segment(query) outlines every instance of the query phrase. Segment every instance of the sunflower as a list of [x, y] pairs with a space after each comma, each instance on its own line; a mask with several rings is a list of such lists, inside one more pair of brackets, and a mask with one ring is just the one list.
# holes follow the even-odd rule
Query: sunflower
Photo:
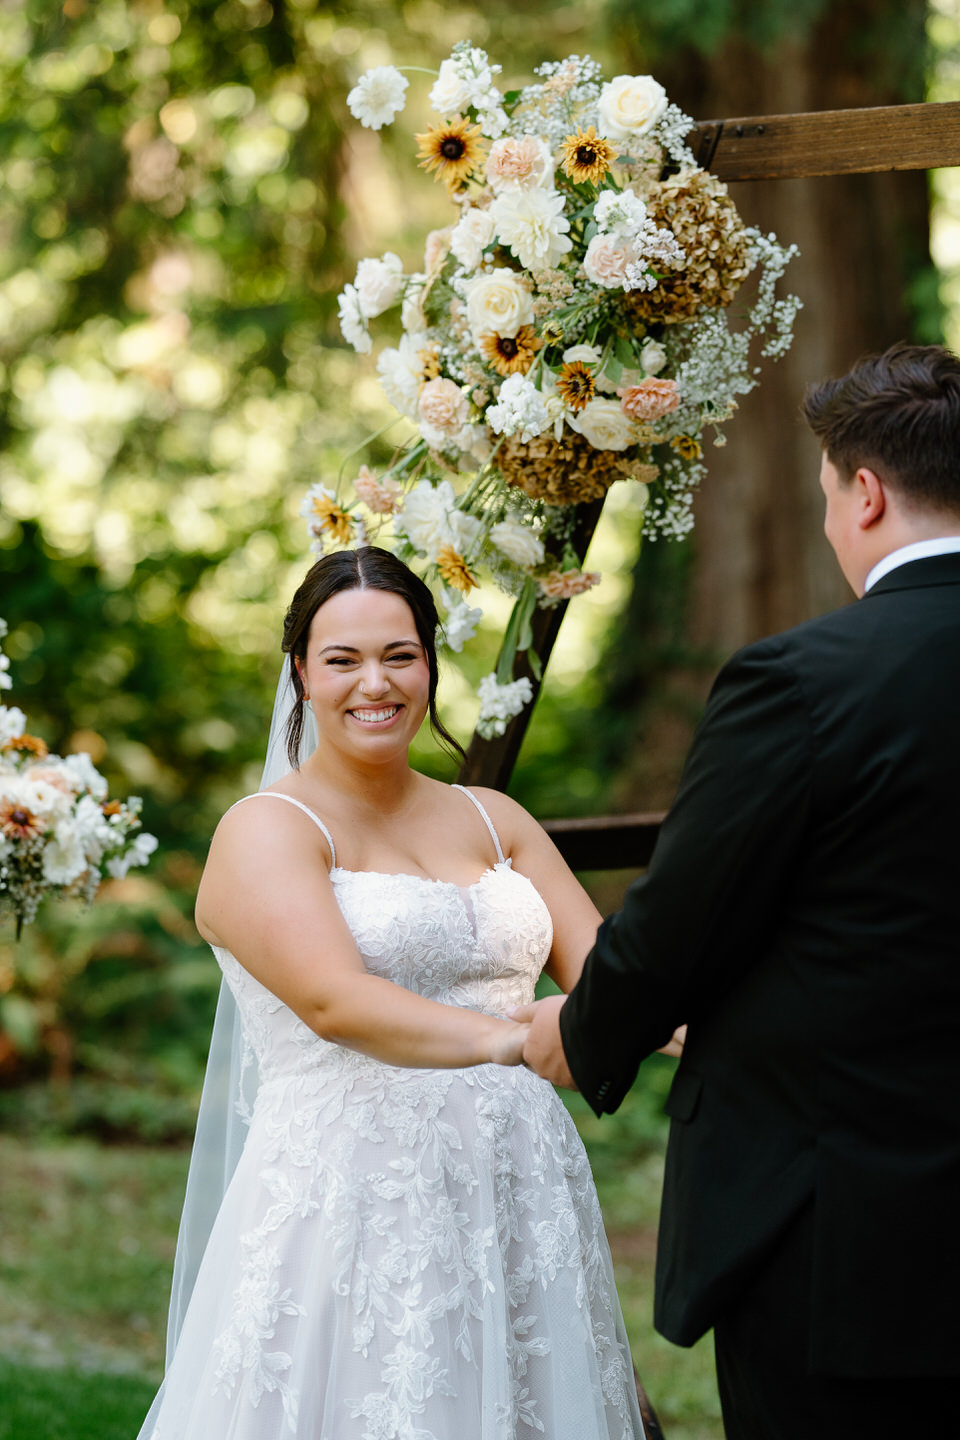
[[328, 496], [321, 494], [314, 497], [312, 502], [313, 520], [311, 527], [318, 536], [324, 533], [328, 534], [336, 543], [349, 544], [354, 524], [347, 512]]
[[581, 361], [573, 361], [563, 365], [557, 381], [557, 389], [568, 406], [575, 411], [581, 411], [594, 398], [596, 387], [594, 373]]
[[45, 823], [26, 806], [15, 800], [7, 800], [0, 807], [0, 831], [7, 839], [25, 841], [33, 839], [44, 833]]
[[441, 576], [446, 583], [465, 594], [477, 585], [477, 581], [471, 572], [464, 557], [451, 544], [443, 544], [436, 555], [436, 565]]
[[602, 137], [598, 137], [592, 124], [585, 131], [578, 127], [575, 133], [567, 137], [561, 145], [561, 169], [576, 183], [592, 183], [596, 186], [603, 179], [616, 156], [616, 150]]
[[435, 178], [442, 180], [451, 192], [458, 190], [466, 183], [483, 158], [483, 150], [480, 142], [481, 126], [470, 124], [468, 119], [458, 116], [415, 137], [419, 144], [418, 156], [420, 167], [428, 171], [436, 171]]
[[532, 364], [540, 343], [532, 326], [525, 325], [520, 327], [514, 337], [501, 336], [495, 333], [481, 335], [479, 343], [481, 351], [488, 362], [502, 377], [515, 373], [526, 373]]

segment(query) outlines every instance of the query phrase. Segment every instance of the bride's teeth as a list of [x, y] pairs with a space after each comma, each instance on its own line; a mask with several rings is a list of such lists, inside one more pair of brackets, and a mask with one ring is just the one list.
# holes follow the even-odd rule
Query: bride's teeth
[[398, 706], [392, 706], [376, 711], [352, 711], [355, 717], [365, 722], [374, 723], [382, 722], [392, 717], [397, 712]]

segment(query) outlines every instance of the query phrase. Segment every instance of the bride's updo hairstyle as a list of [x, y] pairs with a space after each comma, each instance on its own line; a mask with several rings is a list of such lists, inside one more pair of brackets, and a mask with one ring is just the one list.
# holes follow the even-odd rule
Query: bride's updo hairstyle
[[434, 599], [427, 585], [393, 554], [381, 548], [370, 545], [323, 555], [311, 568], [294, 595], [284, 621], [282, 649], [290, 658], [290, 669], [295, 698], [286, 726], [286, 748], [291, 767], [298, 768], [304, 721], [305, 692], [296, 661], [305, 662], [309, 631], [314, 615], [332, 596], [345, 591], [371, 589], [395, 594], [407, 603], [412, 613], [417, 633], [428, 662], [429, 674], [429, 719], [432, 732], [440, 744], [457, 759], [466, 761], [464, 749], [442, 724], [436, 709], [438, 678], [436, 635], [439, 619]]

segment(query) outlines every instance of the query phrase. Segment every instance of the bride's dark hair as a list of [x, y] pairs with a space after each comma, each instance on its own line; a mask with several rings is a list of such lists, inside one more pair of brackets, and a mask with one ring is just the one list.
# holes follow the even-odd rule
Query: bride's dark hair
[[289, 657], [295, 701], [286, 725], [286, 747], [291, 766], [297, 769], [303, 730], [305, 691], [296, 662], [305, 660], [310, 625], [314, 616], [324, 603], [338, 593], [351, 590], [374, 589], [396, 594], [408, 604], [428, 662], [429, 672], [429, 716], [431, 729], [438, 741], [456, 758], [466, 761], [466, 752], [440, 721], [436, 707], [438, 676], [436, 635], [439, 619], [434, 599], [427, 585], [393, 554], [379, 547], [364, 546], [357, 549], [338, 551], [321, 557], [311, 568], [294, 595], [284, 621], [282, 649]]

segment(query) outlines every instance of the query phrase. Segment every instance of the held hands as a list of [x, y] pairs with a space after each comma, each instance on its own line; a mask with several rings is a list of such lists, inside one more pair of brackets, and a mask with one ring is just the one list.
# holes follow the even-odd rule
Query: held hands
[[523, 1050], [530, 1026], [524, 1023], [515, 1023], [512, 1020], [498, 1024], [491, 1043], [490, 1062], [506, 1066], [516, 1066], [523, 1063]]
[[523, 1049], [523, 1063], [542, 1077], [555, 1085], [574, 1090], [577, 1086], [567, 1064], [559, 1028], [559, 1016], [566, 997], [558, 995], [514, 1009], [511, 1013], [513, 1019], [521, 1023], [528, 1032]]

